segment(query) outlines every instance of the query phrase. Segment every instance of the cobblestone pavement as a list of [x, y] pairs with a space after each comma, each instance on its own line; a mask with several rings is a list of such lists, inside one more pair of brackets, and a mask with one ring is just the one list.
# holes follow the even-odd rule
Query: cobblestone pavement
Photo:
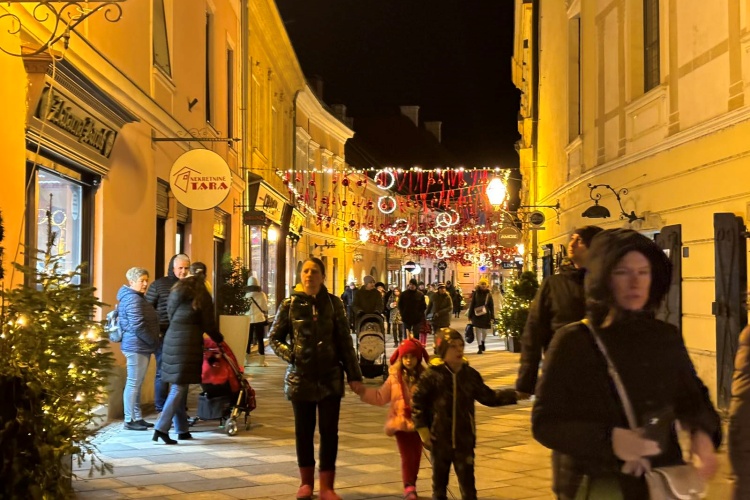
[[[152, 432], [123, 431], [121, 421], [106, 426], [96, 438], [104, 459], [114, 465], [114, 473], [89, 479], [85, 469], [76, 471], [81, 477], [73, 482], [77, 498], [126, 498], [203, 499], [293, 499], [299, 483], [296, 463], [292, 409], [281, 390], [285, 363], [271, 355], [266, 358], [270, 366], [265, 368], [249, 366], [246, 371], [257, 394], [258, 407], [251, 415], [251, 427], [246, 432], [241, 426], [237, 435], [229, 437], [218, 425], [218, 421], [199, 422], [191, 431], [195, 439], [170, 446], [151, 442]], [[549, 451], [534, 441], [530, 432], [531, 402], [523, 402], [518, 405], [494, 408], [477, 405], [478, 439], [476, 467], [477, 485], [480, 499], [551, 499], [550, 482]], [[373, 407], [362, 403], [349, 391], [341, 404], [340, 441], [337, 465], [336, 490], [345, 500], [402, 498], [399, 457], [394, 439], [384, 435], [383, 430], [387, 407]], [[511, 387], [515, 379], [519, 355], [505, 351], [501, 338], [493, 337], [487, 340], [487, 353], [476, 355], [476, 344], [467, 346], [467, 357], [491, 387]], [[722, 470], [713, 483], [709, 498], [728, 499], [726, 454], [721, 453]], [[421, 498], [430, 498], [430, 464], [423, 456], [418, 489]], [[449, 488], [456, 499], [461, 497], [453, 473]], [[191, 392], [189, 408], [196, 409], [197, 385]], [[454, 326], [462, 332], [466, 319], [454, 320]], [[367, 379], [368, 386], [377, 387], [383, 380]], [[155, 421], [157, 415], [149, 415], [146, 420]], [[390, 337], [388, 355], [392, 351]]]

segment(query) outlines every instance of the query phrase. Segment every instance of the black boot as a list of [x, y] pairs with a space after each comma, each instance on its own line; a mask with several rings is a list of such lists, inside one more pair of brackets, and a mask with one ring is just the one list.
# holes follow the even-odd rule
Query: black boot
[[157, 442], [160, 438], [165, 444], [170, 445], [176, 445], [177, 441], [170, 438], [168, 433], [160, 432], [162, 431], [155, 430], [153, 436], [152, 441]]

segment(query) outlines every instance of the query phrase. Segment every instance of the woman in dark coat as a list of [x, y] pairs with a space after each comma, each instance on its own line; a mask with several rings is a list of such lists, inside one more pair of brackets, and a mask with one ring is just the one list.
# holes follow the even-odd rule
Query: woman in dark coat
[[192, 435], [188, 432], [188, 420], [185, 408], [189, 384], [200, 384], [203, 360], [203, 333], [207, 334], [217, 343], [223, 342], [223, 336], [216, 326], [213, 302], [205, 286], [203, 277], [193, 276], [180, 280], [173, 287], [168, 299], [167, 309], [169, 325], [164, 338], [162, 352], [162, 381], [171, 384], [169, 393], [162, 412], [155, 426], [153, 441], [161, 439], [167, 444], [177, 444], [169, 436], [168, 431], [173, 421], [179, 439], [192, 439]]
[[630, 430], [622, 405], [607, 369], [606, 360], [588, 327], [582, 322], [571, 323], [556, 332], [545, 357], [543, 375], [537, 388], [537, 397], [532, 414], [532, 430], [535, 438], [553, 451], [553, 488], [559, 499], [574, 499], [581, 485], [589, 485], [588, 494], [595, 499], [599, 487], [605, 485], [617, 491], [625, 500], [649, 498], [644, 474], [649, 468], [681, 464], [683, 459], [674, 424], [691, 433], [691, 450], [700, 460], [699, 474], [707, 479], [715, 473], [718, 465], [714, 450], [721, 443], [721, 424], [704, 385], [697, 376], [677, 327], [655, 319], [654, 312], [670, 287], [671, 264], [661, 249], [649, 239], [632, 230], [605, 230], [595, 237], [589, 250], [589, 265], [585, 280], [587, 319], [600, 338], [622, 381], [640, 426], [638, 430]]
[[728, 446], [730, 459], [735, 477], [733, 488], [733, 500], [741, 500], [750, 498], [750, 325], [740, 333], [738, 353], [736, 355], [732, 389], [732, 399], [730, 407]]
[[339, 298], [329, 293], [324, 285], [325, 268], [320, 259], [310, 257], [304, 261], [301, 272], [302, 283], [296, 286], [291, 296], [283, 301], [270, 332], [270, 344], [275, 353], [288, 363], [285, 379], [285, 391], [287, 398], [291, 400], [295, 418], [295, 430], [297, 457], [301, 480], [296, 499], [311, 499], [313, 494], [314, 470], [315, 465], [313, 440], [317, 412], [320, 432], [319, 500], [340, 500], [333, 489], [338, 442], [338, 424], [341, 400], [344, 394], [344, 372], [354, 393], [361, 387], [362, 377], [353, 345], [343, 304]]
[[[478, 354], [482, 354], [485, 350], [485, 343], [486, 337], [492, 333], [492, 322], [495, 318], [494, 301], [492, 296], [486, 279], [481, 279], [478, 285], [472, 294], [468, 310], [468, 317], [470, 322], [473, 326], [478, 348]], [[481, 310], [482, 305], [484, 308], [484, 314], [478, 314]]]

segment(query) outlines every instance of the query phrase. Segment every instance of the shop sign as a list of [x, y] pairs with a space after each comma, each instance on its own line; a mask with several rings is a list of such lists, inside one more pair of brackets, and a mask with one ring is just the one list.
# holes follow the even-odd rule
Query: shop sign
[[305, 216], [302, 212], [295, 208], [293, 210], [291, 215], [289, 231], [299, 236], [302, 232], [303, 227], [304, 229]]
[[521, 241], [521, 235], [517, 228], [511, 227], [505, 227], [499, 231], [498, 236], [498, 241], [500, 245], [504, 247], [509, 248], [514, 246]]
[[409, 262], [404, 263], [403, 267], [402, 267], [404, 271], [412, 273], [417, 267], [416, 263], [412, 261], [407, 261]]
[[447, 263], [443, 260], [442, 260], [438, 262], [437, 267], [440, 271], [443, 271], [447, 269]]
[[196, 210], [206, 210], [214, 208], [223, 202], [229, 194], [232, 184], [231, 171], [225, 160], [218, 154], [206, 149], [195, 149], [187, 152], [180, 156], [173, 165], [170, 172], [170, 187], [177, 200], [188, 208]]
[[537, 210], [530, 213], [528, 219], [530, 224], [535, 227], [538, 227], [543, 225], [546, 219], [544, 214], [540, 211]]
[[281, 223], [282, 210], [285, 204], [285, 201], [283, 197], [275, 192], [263, 181], [259, 186], [255, 206], [255, 210], [264, 212], [271, 220], [278, 224]]
[[266, 225], [267, 217], [266, 219], [266, 214], [260, 211], [252, 210], [248, 211], [245, 211], [243, 215], [243, 221], [245, 225], [252, 226], [262, 226]]
[[109, 158], [118, 132], [96, 119], [73, 101], [52, 88], [48, 84], [43, 90], [34, 116], [40, 120], [52, 125], [70, 135], [79, 143], [88, 146], [105, 158]]

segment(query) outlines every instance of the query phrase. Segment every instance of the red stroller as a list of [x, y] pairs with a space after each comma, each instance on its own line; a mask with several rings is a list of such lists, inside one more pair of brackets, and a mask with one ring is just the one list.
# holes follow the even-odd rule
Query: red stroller
[[256, 408], [256, 396], [254, 390], [243, 376], [244, 367], [238, 363], [234, 354], [225, 342], [218, 345], [206, 335], [204, 339], [204, 358], [202, 370], [202, 384], [203, 393], [199, 394], [198, 417], [203, 420], [220, 419], [220, 425], [224, 426], [228, 435], [235, 435], [237, 431], [237, 418], [244, 412], [245, 431], [249, 429], [249, 413]]

